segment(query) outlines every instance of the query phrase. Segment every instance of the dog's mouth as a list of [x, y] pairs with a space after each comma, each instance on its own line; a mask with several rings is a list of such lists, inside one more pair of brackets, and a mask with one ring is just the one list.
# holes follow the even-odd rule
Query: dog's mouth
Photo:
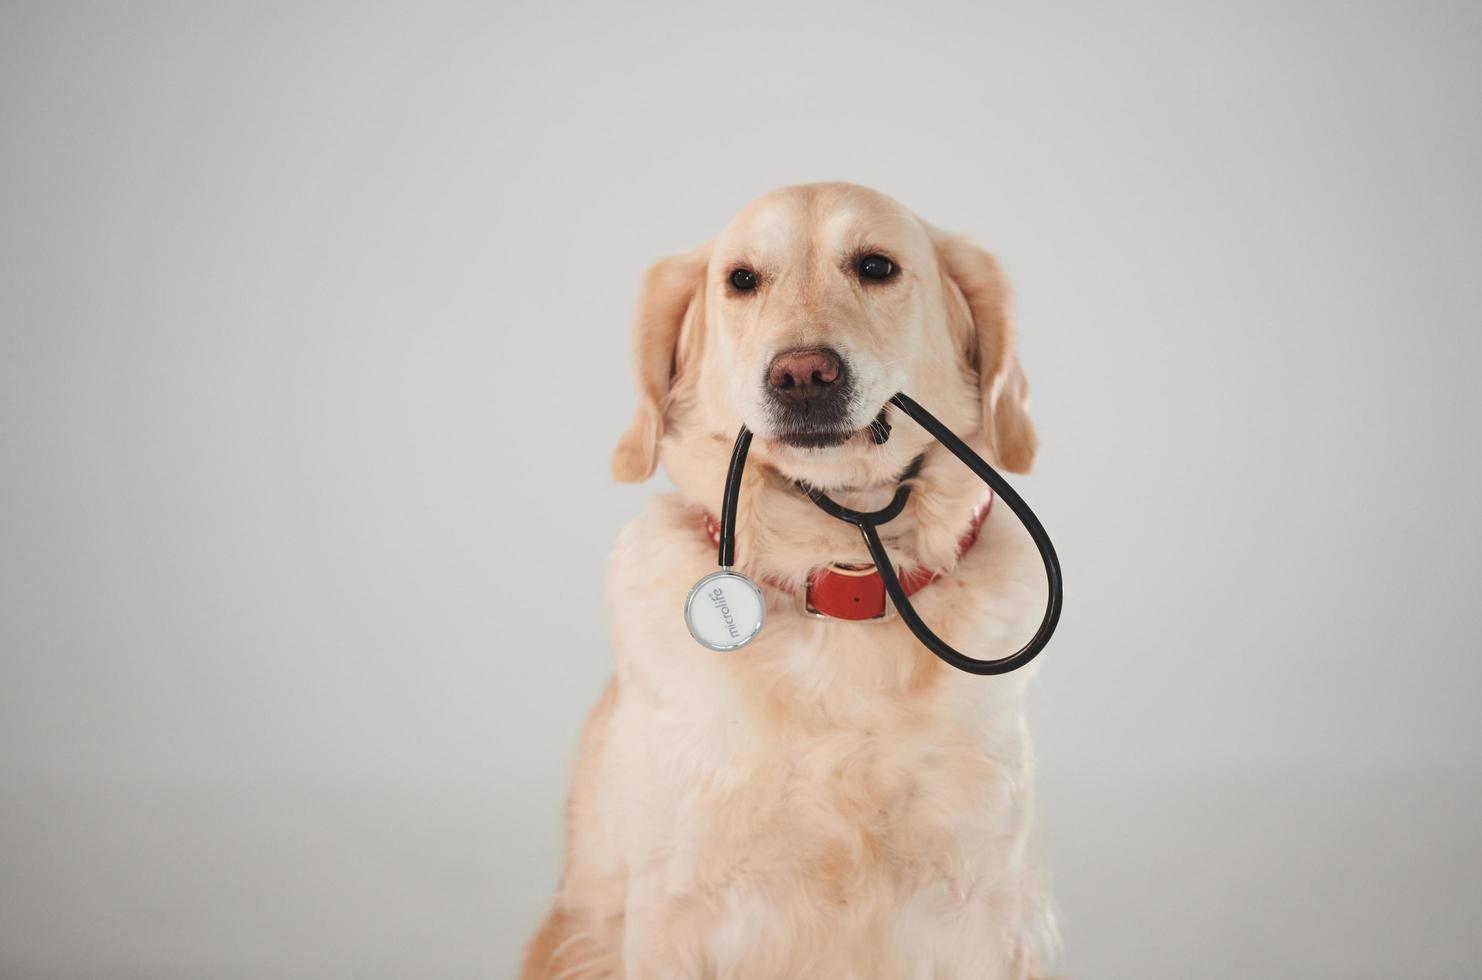
[[886, 411], [883, 405], [874, 419], [862, 429], [852, 429], [804, 423], [783, 428], [772, 438], [777, 442], [788, 447], [810, 449], [825, 449], [841, 446], [856, 439], [864, 440], [873, 445], [883, 445], [890, 437], [891, 427], [886, 418]]

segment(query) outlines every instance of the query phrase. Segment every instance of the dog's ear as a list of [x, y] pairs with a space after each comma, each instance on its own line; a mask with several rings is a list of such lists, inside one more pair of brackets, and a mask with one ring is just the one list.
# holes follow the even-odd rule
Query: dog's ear
[[953, 289], [961, 294], [972, 322], [967, 333], [967, 354], [979, 375], [983, 435], [992, 456], [1002, 468], [1017, 474], [1030, 471], [1039, 441], [1027, 412], [1029, 387], [1014, 350], [1014, 333], [1010, 310], [1011, 293], [995, 257], [962, 236], [932, 229], [933, 237], [951, 303]]
[[708, 244], [690, 251], [670, 256], [653, 263], [645, 275], [633, 327], [634, 358], [639, 401], [633, 421], [617, 445], [610, 465], [614, 476], [620, 482], [642, 482], [654, 474], [666, 419], [668, 398], [680, 371], [697, 362], [703, 335], [704, 282], [710, 249]]

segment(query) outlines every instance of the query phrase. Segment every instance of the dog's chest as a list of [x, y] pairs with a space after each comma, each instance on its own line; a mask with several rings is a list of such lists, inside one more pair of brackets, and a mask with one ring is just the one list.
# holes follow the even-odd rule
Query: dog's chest
[[[782, 801], [784, 816], [803, 831], [802, 873], [813, 876], [810, 883], [829, 902], [844, 904], [860, 891], [873, 887], [891, 893], [907, 894], [934, 880], [950, 889], [961, 872], [964, 851], [983, 826], [990, 788], [970, 760], [913, 746], [894, 745], [873, 738], [837, 753], [824, 750], [815, 758], [801, 752], [802, 763], [791, 768], [791, 779]], [[963, 781], [975, 783], [970, 791]]]
[[978, 740], [956, 733], [884, 729], [877, 731], [828, 731], [785, 734], [742, 750], [730, 778], [715, 788], [713, 829], [741, 854], [749, 868], [770, 864], [772, 872], [806, 876], [819, 888], [841, 888], [870, 876], [902, 882], [925, 873], [956, 867], [975, 834], [988, 826], [1010, 796], [1014, 774], [992, 762]]
[[[1020, 678], [985, 680], [949, 671], [929, 656], [899, 622], [862, 624], [817, 621], [775, 602], [759, 641], [730, 655], [704, 652], [684, 633], [669, 597], [706, 570], [709, 554], [674, 572], [674, 587], [660, 589], [638, 571], [660, 566], [656, 534], [621, 549], [609, 595], [624, 687], [614, 724], [607, 784], [623, 842], [631, 911], [651, 910], [643, 922], [685, 922], [704, 975], [757, 978], [1000, 977], [1020, 946], [1022, 895], [1027, 892], [1028, 756]], [[990, 641], [1005, 629], [1016, 609], [972, 577], [985, 572], [964, 563], [953, 577], [919, 594], [919, 611], [947, 635]]]
[[712, 956], [744, 962], [767, 947], [793, 960], [811, 951], [819, 956], [819, 970], [853, 964], [849, 973], [819, 972], [815, 976], [900, 976], [893, 965], [904, 955], [913, 963], [930, 962], [929, 957], [907, 955], [915, 942], [961, 951], [960, 935], [942, 944], [932, 933], [980, 920], [1006, 880], [1004, 869], [1016, 863], [1014, 836], [1019, 824], [1014, 770], [991, 762], [978, 742], [959, 733], [883, 729], [876, 732], [803, 732], [745, 752], [727, 783], [682, 809], [700, 817], [680, 830], [680, 852], [704, 856], [696, 863], [681, 862], [669, 884], [706, 894], [719, 912], [710, 929]]

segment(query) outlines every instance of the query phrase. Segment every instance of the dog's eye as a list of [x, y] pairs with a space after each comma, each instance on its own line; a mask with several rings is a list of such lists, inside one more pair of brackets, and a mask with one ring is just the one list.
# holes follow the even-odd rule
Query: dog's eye
[[737, 268], [730, 274], [729, 281], [732, 287], [739, 291], [751, 291], [757, 287], [757, 277], [753, 270], [742, 268]]
[[861, 277], [870, 280], [884, 280], [889, 278], [896, 272], [896, 266], [889, 258], [876, 254], [871, 254], [861, 259], [858, 264], [858, 270]]

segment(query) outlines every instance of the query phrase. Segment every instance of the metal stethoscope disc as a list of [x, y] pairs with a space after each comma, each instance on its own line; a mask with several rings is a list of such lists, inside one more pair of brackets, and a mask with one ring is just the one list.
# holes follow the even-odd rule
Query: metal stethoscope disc
[[729, 569], [722, 569], [704, 576], [691, 590], [685, 603], [685, 622], [691, 634], [697, 642], [711, 650], [723, 652], [739, 649], [752, 641], [760, 632], [765, 621], [766, 600], [759, 586], [748, 577]]

